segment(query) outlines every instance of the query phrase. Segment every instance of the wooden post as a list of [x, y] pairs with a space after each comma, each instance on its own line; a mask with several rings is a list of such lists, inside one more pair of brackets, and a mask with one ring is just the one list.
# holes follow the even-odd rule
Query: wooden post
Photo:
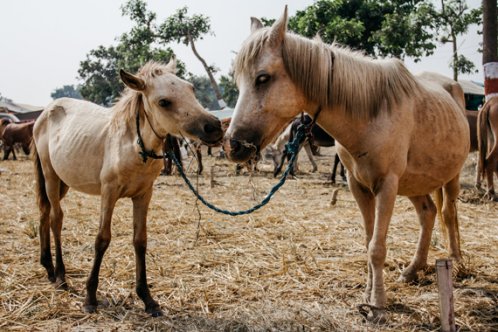
[[437, 259], [436, 263], [437, 281], [439, 293], [440, 310], [441, 332], [455, 332], [456, 330], [455, 324], [454, 309], [453, 287], [452, 282], [452, 261], [449, 259]]

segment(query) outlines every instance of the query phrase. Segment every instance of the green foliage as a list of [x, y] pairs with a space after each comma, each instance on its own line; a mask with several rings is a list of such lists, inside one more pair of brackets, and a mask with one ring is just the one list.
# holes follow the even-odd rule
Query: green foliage
[[[102, 46], [90, 51], [84, 61], [80, 62], [80, 67], [78, 71], [79, 77], [83, 82], [80, 89], [81, 95], [86, 99], [102, 105], [111, 106], [120, 95], [124, 87], [119, 78], [119, 70], [124, 69], [130, 72], [134, 73], [149, 60], [167, 63], [174, 54], [171, 48], [156, 46], [155, 41], [154, 24], [155, 14], [146, 10], [144, 2], [138, 0], [131, 0], [122, 7], [123, 14], [128, 16], [137, 23], [129, 32], [121, 35], [118, 39], [117, 45], [108, 47]], [[178, 61], [177, 68], [177, 75], [181, 77], [185, 76], [185, 66], [182, 61]]]
[[213, 89], [210, 82], [209, 78], [205, 76], [199, 76], [191, 75], [188, 79], [195, 87], [195, 93], [196, 97], [199, 101], [203, 107], [208, 108], [212, 110], [218, 109], [218, 103]]
[[450, 67], [453, 68], [456, 66], [458, 73], [465, 74], [473, 74], [478, 72], [478, 71], [474, 63], [464, 56], [460, 54], [455, 62], [452, 61], [450, 64]]
[[158, 36], [163, 43], [166, 43], [174, 41], [178, 43], [182, 43], [189, 46], [189, 35], [194, 40], [203, 39], [203, 35], [207, 33], [211, 33], [210, 28], [210, 22], [209, 17], [197, 14], [188, 17], [188, 7], [184, 7], [179, 9], [172, 15], [167, 18], [160, 26], [158, 30]]
[[75, 87], [74, 85], [65, 85], [61, 88], [58, 88], [54, 90], [51, 94], [52, 99], [54, 99], [54, 100], [58, 98], [66, 97], [78, 99], [82, 99], [82, 97], [79, 91], [79, 87]]
[[458, 54], [458, 49], [457, 38], [468, 31], [469, 26], [473, 24], [482, 24], [482, 13], [481, 8], [473, 9], [469, 9], [465, 0], [441, 0], [441, 6], [440, 10], [436, 12], [434, 16], [439, 37], [442, 43], [451, 43], [453, 46], [453, 57], [451, 61], [450, 67], [453, 68], [453, 79], [458, 80], [458, 73], [473, 73], [476, 71], [475, 66], [472, 62], [463, 56]]
[[467, 32], [470, 25], [475, 24], [482, 24], [482, 13], [481, 8], [469, 9], [466, 0], [441, 0], [442, 8], [435, 14], [436, 20], [436, 28], [437, 28], [442, 42], [450, 42], [455, 36], [463, 34]]
[[373, 56], [384, 56], [388, 55], [400, 58], [411, 56], [417, 59], [432, 54], [436, 46], [432, 41], [433, 36], [431, 30], [435, 26], [432, 14], [433, 8], [429, 1], [405, 0], [383, 0], [379, 1], [359, 0], [317, 0], [314, 4], [299, 12], [289, 20], [289, 28], [297, 33], [312, 38], [318, 33], [325, 43], [337, 42], [365, 52]]
[[222, 92], [223, 98], [229, 108], [234, 108], [235, 106], [238, 98], [239, 92], [237, 88], [235, 80], [233, 74], [233, 72], [230, 72], [229, 75], [223, 75], [220, 77], [220, 81], [219, 85]]

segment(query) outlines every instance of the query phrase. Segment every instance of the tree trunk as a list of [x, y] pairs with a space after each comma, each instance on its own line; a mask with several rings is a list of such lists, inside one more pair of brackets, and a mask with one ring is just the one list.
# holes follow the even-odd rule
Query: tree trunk
[[493, 96], [498, 95], [498, 58], [497, 35], [497, 0], [482, 0], [483, 20], [483, 62], [485, 81], [485, 89], [486, 101]]
[[452, 40], [453, 52], [453, 80], [458, 81], [458, 74], [459, 70], [458, 63], [458, 58], [457, 41], [456, 36], [453, 32], [453, 29], [451, 29]]
[[219, 107], [222, 108], [226, 107], [226, 104], [223, 99], [221, 92], [215, 79], [209, 67], [206, 62], [200, 55], [197, 51], [195, 46], [194, 41], [190, 34], [188, 34], [188, 37], [191, 48], [195, 56], [197, 57], [204, 67], [207, 73], [212, 86], [216, 96]]
[[497, 46], [497, 0], [483, 0], [482, 4], [483, 16], [483, 64], [490, 62], [494, 62], [498, 61]]

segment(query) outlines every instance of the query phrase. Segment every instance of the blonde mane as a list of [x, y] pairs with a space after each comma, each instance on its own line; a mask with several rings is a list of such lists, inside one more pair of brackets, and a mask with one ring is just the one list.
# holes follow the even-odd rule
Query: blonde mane
[[[417, 82], [401, 61], [396, 59], [388, 60], [375, 60], [347, 48], [334, 45], [328, 45], [318, 40], [312, 40], [287, 32], [282, 45], [282, 58], [288, 74], [293, 82], [302, 90], [306, 97], [324, 107], [342, 106], [351, 117], [365, 119], [375, 118], [382, 109], [390, 113], [395, 105], [404, 97], [409, 94], [416, 94], [418, 87]], [[236, 58], [234, 65], [235, 73], [238, 75], [252, 67], [270, 38], [271, 30], [267, 27], [254, 32], [245, 43]]]
[[[132, 120], [133, 120], [136, 115], [137, 110], [141, 110], [143, 107], [142, 93], [126, 87], [123, 92], [120, 98], [112, 108], [114, 112], [112, 123], [112, 125], [115, 129], [120, 123], [127, 123]], [[153, 61], [149, 61], [137, 71], [136, 76], [144, 80], [146, 86], [150, 86], [150, 82], [157, 77], [167, 73], [176, 74], [164, 64]]]

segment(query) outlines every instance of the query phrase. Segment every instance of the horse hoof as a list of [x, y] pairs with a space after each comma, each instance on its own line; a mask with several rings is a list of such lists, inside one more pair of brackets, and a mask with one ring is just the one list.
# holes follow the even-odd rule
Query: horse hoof
[[402, 273], [398, 279], [398, 282], [405, 283], [412, 283], [417, 281], [418, 280], [418, 276], [416, 272], [415, 273], [411, 272], [402, 272]]
[[83, 307], [83, 311], [86, 313], [95, 313], [97, 309], [97, 305], [95, 305], [85, 304]]
[[57, 279], [56, 278], [55, 284], [55, 288], [57, 289], [64, 290], [68, 290], [69, 288], [65, 280]]
[[156, 304], [148, 308], [146, 308], [146, 312], [152, 316], [150, 317], [158, 317], [163, 316], [163, 313], [158, 304]]
[[56, 282], [56, 278], [54, 274], [48, 274], [48, 279], [51, 283], [55, 283]]
[[386, 309], [376, 307], [369, 304], [361, 304], [357, 307], [358, 309], [360, 314], [369, 322], [376, 324], [385, 324], [387, 321], [387, 314], [385, 310]]

